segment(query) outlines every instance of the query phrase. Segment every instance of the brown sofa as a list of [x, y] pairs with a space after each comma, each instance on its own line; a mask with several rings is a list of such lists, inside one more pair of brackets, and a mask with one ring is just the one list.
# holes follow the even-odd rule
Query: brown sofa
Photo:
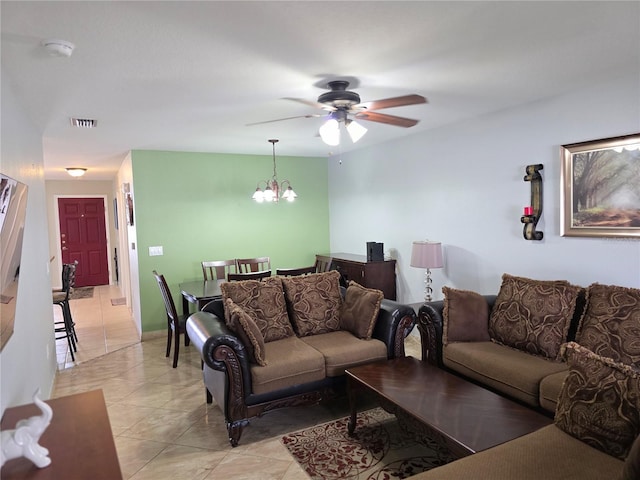
[[[476, 293], [444, 288], [445, 301], [430, 303], [420, 308], [418, 326], [423, 344], [423, 359], [555, 417], [554, 424], [530, 434], [413, 477], [417, 479], [503, 479], [516, 480], [539, 479], [640, 479], [640, 300], [640, 289], [594, 284], [585, 289], [563, 282], [531, 280], [505, 274], [498, 296], [483, 296]], [[541, 332], [546, 338], [538, 339]]]
[[315, 403], [344, 391], [345, 369], [378, 360], [404, 356], [404, 340], [416, 323], [416, 315], [411, 307], [382, 298], [382, 292], [364, 288], [353, 282], [345, 289], [339, 286], [339, 272], [332, 271], [296, 277], [273, 277], [260, 281], [229, 282], [222, 285], [223, 299], [211, 302], [187, 319], [187, 331], [192, 342], [202, 355], [204, 380], [209, 404], [214, 399], [224, 413], [231, 445], [237, 446], [243, 429], [251, 418], [277, 408]]

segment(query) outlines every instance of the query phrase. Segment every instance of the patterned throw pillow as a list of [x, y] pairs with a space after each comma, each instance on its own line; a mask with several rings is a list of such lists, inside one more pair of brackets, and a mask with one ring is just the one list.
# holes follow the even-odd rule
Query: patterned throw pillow
[[[241, 307], [253, 320], [261, 331], [266, 343], [295, 335], [289, 320], [280, 277], [271, 277], [261, 280], [250, 280], [235, 282], [225, 282], [221, 284], [222, 297], [225, 302], [229, 299], [233, 300], [235, 304]], [[230, 321], [229, 312], [225, 308], [225, 320], [228, 325]]]
[[355, 282], [351, 281], [346, 291], [346, 294], [340, 312], [340, 328], [353, 333], [356, 337], [367, 340], [371, 339], [380, 308], [381, 302], [384, 297], [383, 291], [375, 289], [369, 289], [362, 286]]
[[489, 341], [490, 339], [488, 328], [489, 320], [489, 307], [485, 298], [481, 295], [475, 292], [450, 288], [445, 286], [442, 290], [444, 294], [443, 323], [443, 344], [446, 345], [450, 342], [472, 342]]
[[298, 335], [303, 336], [318, 334], [339, 330], [340, 326], [340, 309], [342, 300], [340, 292], [339, 282], [340, 274], [336, 270], [322, 273], [290, 277], [282, 277], [282, 281], [291, 319]]
[[591, 284], [587, 290], [587, 306], [581, 320], [576, 340], [581, 345], [602, 356], [609, 357], [621, 363], [634, 365], [640, 367], [640, 289], [595, 284]]
[[239, 306], [234, 303], [230, 298], [225, 301], [225, 310], [229, 312], [230, 321], [228, 327], [236, 333], [246, 348], [248, 353], [249, 359], [252, 363], [256, 363], [261, 366], [266, 366], [267, 364], [265, 357], [265, 344], [263, 336], [260, 330], [249, 314], [248, 314]]
[[555, 425], [568, 434], [612, 456], [624, 460], [627, 456], [635, 439], [640, 433], [640, 371], [596, 354], [574, 342], [566, 343], [565, 354], [570, 370], [561, 391], [555, 415]]
[[494, 342], [515, 348], [536, 355], [555, 360], [559, 359], [560, 346], [566, 341], [571, 321], [581, 287], [572, 285], [565, 281], [541, 281], [504, 274], [502, 284], [490, 316], [489, 327], [489, 335]]

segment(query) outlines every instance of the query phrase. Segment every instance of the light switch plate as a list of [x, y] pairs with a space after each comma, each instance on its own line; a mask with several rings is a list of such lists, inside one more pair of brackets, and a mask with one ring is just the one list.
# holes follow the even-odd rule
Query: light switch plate
[[153, 247], [149, 247], [149, 256], [162, 256], [163, 254], [163, 247], [161, 246], [151, 246]]

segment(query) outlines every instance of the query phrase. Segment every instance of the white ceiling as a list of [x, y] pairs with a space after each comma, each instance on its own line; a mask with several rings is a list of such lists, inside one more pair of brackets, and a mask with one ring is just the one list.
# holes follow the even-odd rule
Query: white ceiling
[[[640, 71], [640, 2], [493, 2], [307, 1], [285, 2], [204, 1], [182, 2], [34, 2], [1, 0], [2, 66], [35, 125], [43, 131], [46, 179], [68, 179], [64, 166], [89, 167], [85, 180], [112, 179], [127, 151], [135, 149], [271, 154], [270, 138], [278, 138], [277, 155], [321, 156], [370, 145], [592, 85], [612, 77]], [[253, 126], [247, 123], [323, 112], [283, 98], [294, 97], [315, 101], [327, 79], [346, 78], [357, 79], [348, 89], [359, 92], [362, 102], [415, 93], [428, 97], [429, 104], [386, 109], [380, 112], [421, 120], [417, 126], [407, 129], [363, 121], [370, 132], [355, 146], [346, 138], [341, 147], [327, 147], [316, 134], [322, 118], [302, 118]], [[77, 45], [71, 58], [50, 57], [39, 44], [46, 38], [61, 38]], [[97, 129], [71, 128], [71, 116], [98, 119]]]

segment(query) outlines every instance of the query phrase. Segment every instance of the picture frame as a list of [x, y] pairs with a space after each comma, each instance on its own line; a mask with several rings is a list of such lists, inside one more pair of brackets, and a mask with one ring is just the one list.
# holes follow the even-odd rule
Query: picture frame
[[561, 145], [561, 235], [579, 237], [640, 237], [640, 133], [565, 145]]
[[133, 226], [134, 224], [134, 212], [133, 201], [132, 197], [130, 193], [126, 193], [125, 198], [125, 202], [126, 212], [127, 222], [129, 226]]

